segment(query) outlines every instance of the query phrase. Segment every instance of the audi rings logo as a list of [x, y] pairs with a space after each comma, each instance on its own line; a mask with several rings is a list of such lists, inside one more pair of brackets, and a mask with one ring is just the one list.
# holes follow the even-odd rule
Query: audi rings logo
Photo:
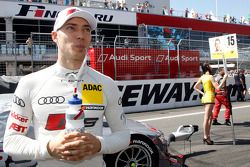
[[15, 95], [13, 97], [13, 102], [21, 107], [25, 107], [25, 103], [22, 99]]
[[62, 104], [65, 100], [66, 99], [62, 96], [50, 96], [46, 97], [42, 97], [38, 100], [38, 104], [40, 105], [51, 104]]

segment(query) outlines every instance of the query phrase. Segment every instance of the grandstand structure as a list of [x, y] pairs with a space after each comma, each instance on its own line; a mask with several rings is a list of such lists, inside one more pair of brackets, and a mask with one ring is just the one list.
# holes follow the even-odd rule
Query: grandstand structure
[[[199, 66], [201, 62], [209, 61], [215, 64], [219, 61], [211, 61], [210, 56], [208, 39], [212, 37], [235, 33], [237, 34], [239, 58], [230, 60], [229, 63], [235, 63], [237, 68], [246, 69], [250, 69], [250, 26], [245, 24], [226, 23], [221, 21], [204, 20], [195, 18], [187, 18], [183, 16], [170, 16], [155, 12], [149, 13], [136, 12], [117, 10], [104, 8], [101, 1], [93, 1], [93, 6], [79, 6], [82, 8], [91, 12], [95, 17], [98, 22], [98, 26], [92, 35], [92, 44], [89, 53], [91, 66], [101, 72], [117, 80], [146, 79], [173, 78], [183, 77], [182, 78], [198, 77], [200, 74]], [[52, 41], [50, 35], [55, 19], [59, 11], [67, 7], [63, 5], [35, 2], [31, 3], [20, 1], [8, 1], [0, 0], [0, 5], [5, 7], [0, 12], [0, 75], [24, 75], [44, 68], [55, 63], [57, 56], [57, 50], [56, 46]], [[26, 41], [29, 36], [33, 39], [32, 48], [30, 53]], [[161, 7], [150, 5], [159, 8], [154, 11], [161, 11]], [[169, 0], [166, 6], [170, 6]], [[130, 1], [125, 1], [130, 5]]]

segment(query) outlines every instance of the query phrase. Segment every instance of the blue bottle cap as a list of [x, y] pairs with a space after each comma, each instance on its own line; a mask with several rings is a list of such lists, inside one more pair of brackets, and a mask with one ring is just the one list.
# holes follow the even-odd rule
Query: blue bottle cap
[[73, 97], [68, 100], [68, 104], [78, 105], [82, 104], [82, 99], [78, 98], [76, 93], [75, 95], [74, 93]]

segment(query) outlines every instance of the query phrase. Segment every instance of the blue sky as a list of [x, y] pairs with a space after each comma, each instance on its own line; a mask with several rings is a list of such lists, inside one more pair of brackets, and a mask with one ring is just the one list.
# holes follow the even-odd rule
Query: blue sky
[[[217, 12], [218, 16], [222, 17], [227, 14], [234, 16], [238, 19], [240, 19], [241, 16], [244, 16], [246, 19], [248, 16], [249, 13], [250, 15], [250, 1], [248, 0], [217, 0]], [[175, 10], [184, 10], [189, 7], [189, 11], [192, 7], [196, 12], [205, 14], [210, 12], [211, 10], [215, 15], [216, 11], [216, 0], [170, 0], [170, 7], [171, 7]]]

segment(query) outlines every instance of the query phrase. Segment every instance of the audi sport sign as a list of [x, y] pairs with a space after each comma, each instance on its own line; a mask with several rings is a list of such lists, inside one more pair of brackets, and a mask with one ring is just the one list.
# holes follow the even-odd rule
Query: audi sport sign
[[[124, 80], [147, 79], [172, 78], [178, 78], [178, 60], [177, 51], [173, 50], [169, 51], [165, 50], [152, 49], [136, 48], [115, 48], [116, 51], [114, 55], [114, 48], [104, 48], [101, 53], [99, 48], [94, 48], [89, 51], [91, 67], [97, 70], [104, 69], [103, 74], [107, 75], [116, 80]], [[189, 77], [200, 77], [199, 64], [199, 51], [194, 51], [180, 50], [180, 75], [182, 78]], [[115, 74], [115, 70], [116, 72], [116, 77]]]

